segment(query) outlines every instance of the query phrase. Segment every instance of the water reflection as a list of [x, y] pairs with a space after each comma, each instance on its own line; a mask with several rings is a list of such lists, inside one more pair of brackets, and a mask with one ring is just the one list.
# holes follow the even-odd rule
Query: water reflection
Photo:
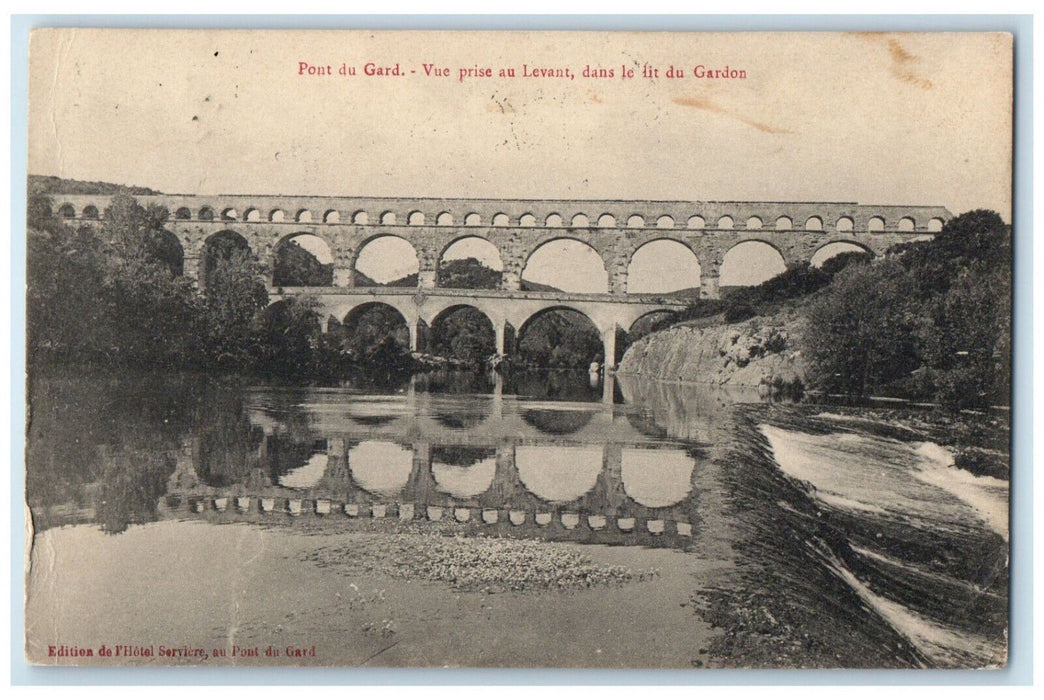
[[685, 451], [680, 449], [623, 448], [621, 452], [622, 474], [622, 481], [625, 492], [638, 503], [653, 508], [671, 506], [684, 500], [691, 490], [693, 472], [696, 466], [696, 460]]
[[348, 463], [351, 476], [362, 489], [372, 494], [391, 496], [398, 494], [405, 488], [413, 468], [413, 449], [389, 441], [367, 440], [354, 445], [348, 452]]
[[[37, 383], [32, 396], [41, 407], [30, 430], [28, 494], [38, 529], [66, 522], [94, 522], [115, 533], [133, 524], [180, 513], [265, 514], [276, 512], [354, 515], [396, 513], [401, 519], [432, 519], [444, 511], [450, 523], [537, 529], [540, 536], [559, 536], [650, 537], [664, 528], [676, 534], [691, 528], [698, 509], [694, 484], [704, 452], [703, 439], [712, 432], [717, 403], [670, 388], [627, 385], [618, 393], [613, 384], [591, 387], [586, 373], [516, 376], [494, 381], [484, 376], [445, 373], [420, 377], [394, 393], [368, 394], [353, 389], [318, 389], [250, 386], [195, 378], [147, 382], [76, 377]], [[612, 402], [623, 395], [632, 403]]]
[[603, 449], [598, 446], [570, 446], [544, 445], [540, 446], [521, 446], [516, 449], [515, 460], [520, 480], [531, 493], [544, 500], [553, 503], [567, 503], [577, 500], [593, 489], [603, 466]]
[[496, 470], [496, 449], [477, 447], [440, 445], [432, 449], [432, 458], [431, 471], [439, 491], [461, 499], [470, 499], [488, 491], [492, 485]]

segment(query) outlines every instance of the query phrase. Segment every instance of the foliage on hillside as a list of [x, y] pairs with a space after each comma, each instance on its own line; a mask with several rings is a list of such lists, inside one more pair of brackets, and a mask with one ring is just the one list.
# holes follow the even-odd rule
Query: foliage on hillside
[[127, 186], [98, 181], [84, 181], [53, 176], [28, 175], [28, 195], [75, 194], [88, 194], [113, 195], [122, 193], [133, 195], [157, 195], [162, 193], [145, 187], [135, 186]]
[[439, 265], [437, 280], [437, 286], [444, 288], [469, 289], [499, 289], [502, 282], [502, 273], [488, 267], [476, 258], [467, 258], [445, 261]]

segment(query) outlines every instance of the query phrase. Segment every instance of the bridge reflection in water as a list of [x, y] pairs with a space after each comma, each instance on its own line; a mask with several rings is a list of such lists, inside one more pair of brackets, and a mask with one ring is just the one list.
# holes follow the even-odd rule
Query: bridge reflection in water
[[727, 399], [684, 397], [685, 389], [612, 378], [588, 392], [571, 389], [561, 401], [504, 393], [499, 374], [489, 394], [427, 393], [412, 383], [406, 393], [376, 396], [321, 389], [258, 389], [247, 392], [246, 409], [254, 440], [249, 469], [237, 483], [209, 483], [200, 477], [198, 437], [182, 451], [162, 505], [169, 515], [265, 520], [297, 516], [370, 519], [396, 529], [406, 521], [417, 524], [440, 523], [437, 529], [561, 540], [685, 547], [699, 523], [698, 482]]

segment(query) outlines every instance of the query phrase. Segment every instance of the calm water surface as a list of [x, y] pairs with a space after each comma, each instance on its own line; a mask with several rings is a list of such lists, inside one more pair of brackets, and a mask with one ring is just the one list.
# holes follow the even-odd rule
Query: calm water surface
[[[83, 539], [83, 529], [115, 536], [156, 520], [171, 524], [162, 537], [198, 541], [200, 528], [255, 527], [259, 524], [385, 523], [391, 525], [437, 523], [461, 533], [675, 550], [703, 558], [771, 567], [780, 597], [807, 597], [806, 607], [852, 625], [851, 614], [873, 616], [865, 625], [865, 648], [911, 645], [895, 659], [926, 665], [990, 665], [1005, 658], [1007, 482], [978, 478], [956, 469], [948, 452], [930, 443], [903, 443], [859, 431], [841, 417], [823, 414], [806, 423], [746, 421], [749, 438], [736, 438], [735, 407], [758, 399], [755, 392], [735, 395], [698, 387], [571, 373], [508, 376], [442, 373], [419, 375], [394, 386], [301, 388], [183, 375], [92, 375], [60, 373], [37, 376], [30, 388], [32, 410], [27, 455], [27, 494], [39, 543]], [[823, 518], [846, 534], [841, 544], [808, 519]], [[855, 647], [841, 665], [875, 663]], [[997, 560], [1000, 574], [982, 569]]]

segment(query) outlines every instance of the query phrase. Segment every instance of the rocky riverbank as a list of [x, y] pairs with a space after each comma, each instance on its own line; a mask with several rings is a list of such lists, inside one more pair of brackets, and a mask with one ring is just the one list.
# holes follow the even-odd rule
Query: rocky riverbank
[[805, 381], [805, 363], [799, 348], [805, 324], [798, 315], [791, 313], [767, 317], [758, 317], [739, 323], [706, 327], [682, 324], [643, 337], [629, 347], [619, 366], [619, 373], [666, 381], [680, 381], [722, 385], [766, 387], [792, 386]]

